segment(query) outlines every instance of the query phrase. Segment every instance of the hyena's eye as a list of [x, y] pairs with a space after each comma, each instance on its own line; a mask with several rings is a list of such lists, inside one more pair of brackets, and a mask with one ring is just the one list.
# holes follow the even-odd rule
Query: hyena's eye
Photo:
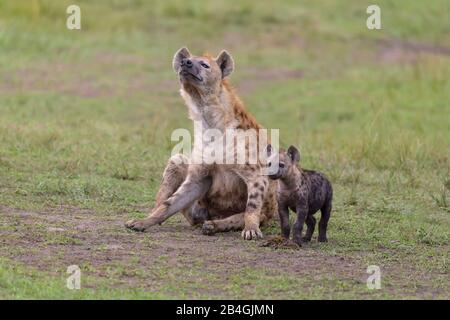
[[210, 65], [205, 64], [207, 63], [201, 62], [201, 66], [207, 69], [211, 68], [208, 66]]

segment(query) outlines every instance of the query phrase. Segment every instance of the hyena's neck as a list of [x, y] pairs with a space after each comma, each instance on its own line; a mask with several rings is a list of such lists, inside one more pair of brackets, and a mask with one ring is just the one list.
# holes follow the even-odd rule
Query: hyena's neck
[[223, 132], [227, 129], [260, 129], [260, 126], [253, 117], [245, 109], [243, 104], [230, 85], [224, 80], [219, 88], [216, 92], [202, 93], [192, 87], [185, 86], [181, 88], [180, 92], [189, 110], [189, 115], [192, 120], [201, 122], [204, 130], [209, 129], [217, 129]]
[[303, 178], [301, 169], [295, 167], [282, 179], [280, 179], [282, 188], [286, 190], [291, 190], [291, 191], [295, 189], [300, 186], [301, 181]]

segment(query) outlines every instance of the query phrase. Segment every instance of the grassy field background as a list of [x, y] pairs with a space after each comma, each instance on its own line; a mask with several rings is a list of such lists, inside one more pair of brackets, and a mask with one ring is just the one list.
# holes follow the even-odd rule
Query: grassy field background
[[[265, 3], [250, 1], [137, 1], [14, 1], [0, 0], [0, 298], [322, 298], [449, 298], [450, 169], [450, 2], [445, 0], [417, 1], [377, 1], [382, 13], [382, 30], [366, 29], [366, 7], [373, 2], [355, 1], [273, 1]], [[191, 128], [170, 63], [174, 52], [185, 44], [196, 55], [206, 51], [216, 54], [225, 47], [235, 57], [236, 69], [230, 79], [251, 112], [266, 128], [279, 128], [282, 145], [300, 145], [303, 167], [325, 171], [334, 185], [335, 199], [327, 244], [312, 243], [297, 251], [262, 248], [259, 242], [244, 242], [236, 232], [205, 238], [178, 216], [142, 235], [125, 230], [122, 223], [132, 217], [144, 217], [152, 205], [164, 166], [173, 146], [169, 136], [174, 128]], [[65, 27], [67, 5], [76, 3], [81, 7], [82, 30], [72, 32]], [[67, 265], [78, 264], [82, 271], [82, 290], [70, 291], [65, 286]], [[383, 289], [369, 291], [365, 284], [367, 266], [373, 264], [381, 267]], [[263, 231], [267, 236], [280, 233], [276, 221]]]

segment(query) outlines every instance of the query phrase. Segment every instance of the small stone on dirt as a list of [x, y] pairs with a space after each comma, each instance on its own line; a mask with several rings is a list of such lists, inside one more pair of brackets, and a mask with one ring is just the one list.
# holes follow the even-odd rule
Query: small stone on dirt
[[50, 227], [49, 226], [48, 231], [53, 232], [62, 232], [67, 231], [63, 228], [54, 227]]
[[124, 248], [120, 245], [108, 245], [107, 244], [106, 249], [111, 250], [117, 250], [122, 249]]

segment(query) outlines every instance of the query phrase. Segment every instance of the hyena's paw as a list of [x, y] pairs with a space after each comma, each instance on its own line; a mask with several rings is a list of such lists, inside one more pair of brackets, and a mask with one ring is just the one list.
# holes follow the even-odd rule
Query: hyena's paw
[[328, 242], [328, 240], [326, 236], [319, 236], [318, 238], [318, 242]]
[[125, 222], [125, 227], [126, 227], [132, 230], [137, 231], [143, 232], [149, 227], [148, 223], [144, 220], [133, 220], [135, 219]]
[[263, 234], [262, 233], [258, 227], [254, 228], [245, 228], [242, 232], [242, 238], [246, 240], [255, 240], [259, 238], [263, 238]]
[[211, 236], [215, 234], [215, 226], [213, 222], [209, 220], [208, 220], [204, 222], [202, 226], [202, 233], [205, 235]]
[[292, 240], [298, 247], [302, 247], [302, 238], [293, 238]]

